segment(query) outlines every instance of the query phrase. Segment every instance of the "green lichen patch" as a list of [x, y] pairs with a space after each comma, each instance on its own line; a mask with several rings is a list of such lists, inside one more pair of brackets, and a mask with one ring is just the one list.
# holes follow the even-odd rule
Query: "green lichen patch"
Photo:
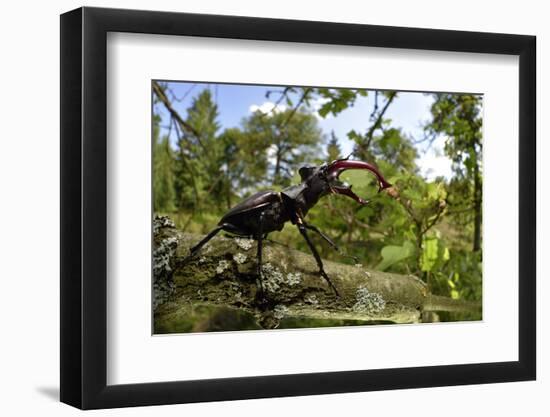
[[[159, 239], [154, 243], [154, 247], [152, 259], [153, 279], [153, 309], [155, 309], [160, 305], [165, 302], [171, 297], [175, 290], [175, 285], [173, 281], [173, 271], [174, 255], [177, 248], [178, 242], [175, 237], [167, 237], [163, 239]], [[159, 231], [161, 226], [157, 226]], [[153, 222], [154, 225], [159, 222]]]
[[237, 253], [233, 255], [233, 260], [238, 264], [242, 264], [246, 262], [248, 258], [247, 257], [246, 255], [240, 252]]
[[154, 236], [158, 235], [163, 228], [174, 229], [175, 229], [175, 225], [173, 221], [167, 216], [156, 216], [153, 220], [153, 234]]
[[216, 272], [217, 274], [221, 274], [230, 267], [230, 263], [226, 260], [224, 259], [219, 261], [217, 266], [216, 267]]
[[286, 274], [286, 281], [290, 286], [297, 285], [301, 282], [302, 278], [302, 274], [299, 272], [294, 273], [290, 272]]
[[237, 246], [241, 249], [247, 251], [253, 247], [254, 241], [253, 239], [243, 238], [236, 237], [234, 240]]
[[319, 302], [316, 295], [314, 294], [309, 294], [304, 297], [305, 304], [306, 303], [315, 306], [319, 304]]
[[381, 312], [386, 306], [386, 302], [379, 293], [375, 293], [370, 291], [364, 286], [360, 286], [356, 292], [356, 302], [352, 308], [355, 311], [360, 312], [364, 312], [370, 314], [375, 314]]
[[263, 281], [264, 286], [267, 291], [274, 293], [281, 289], [281, 287], [290, 287], [298, 285], [302, 280], [302, 274], [299, 272], [294, 272], [285, 273], [281, 271], [281, 269], [275, 266], [272, 263], [268, 262], [262, 265]]
[[287, 315], [289, 311], [288, 307], [285, 306], [281, 304], [278, 305], [277, 304], [273, 310], [273, 315], [275, 318], [280, 320], [281, 319]]

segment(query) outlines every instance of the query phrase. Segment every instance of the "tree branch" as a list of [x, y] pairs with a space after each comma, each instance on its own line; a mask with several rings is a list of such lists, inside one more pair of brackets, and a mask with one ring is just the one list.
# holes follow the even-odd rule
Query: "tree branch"
[[199, 135], [197, 131], [193, 127], [183, 120], [179, 114], [173, 107], [170, 101], [167, 97], [162, 88], [156, 81], [153, 81], [152, 84], [153, 91], [157, 97], [163, 104], [169, 113], [171, 117], [177, 121], [182, 130], [185, 130], [192, 133], [198, 137]]
[[312, 90], [312, 88], [305, 88], [303, 93], [302, 95], [295, 106], [294, 106], [286, 119], [280, 127], [280, 130], [284, 130], [289, 123], [296, 112], [306, 99], [309, 94]]
[[326, 270], [342, 296], [337, 298], [320, 276], [314, 259], [311, 255], [265, 241], [263, 258], [264, 286], [267, 292], [268, 304], [259, 304], [256, 300], [256, 242], [248, 239], [223, 237], [219, 235], [210, 241], [196, 258], [183, 265], [179, 262], [188, 255], [190, 247], [198, 242], [202, 236], [179, 232], [167, 218], [155, 218], [154, 229], [155, 253], [154, 257], [155, 295], [155, 320], [163, 320], [175, 314], [183, 314], [195, 305], [205, 305], [236, 308], [252, 313], [263, 328], [276, 328], [283, 317], [295, 317], [323, 319], [354, 320], [367, 323], [375, 322], [411, 323], [420, 321], [422, 311], [470, 311], [480, 309], [479, 304], [430, 295], [425, 283], [413, 276], [374, 271], [359, 265], [347, 265], [324, 260]]
[[[397, 95], [397, 93], [393, 91], [389, 96], [384, 106], [380, 111], [376, 117], [376, 119], [369, 129], [366, 134], [367, 141], [364, 147], [367, 151], [372, 141], [374, 132], [382, 125], [383, 117], [387, 110], [390, 105]], [[372, 119], [374, 116], [374, 111], [370, 118]], [[377, 109], [378, 105], [376, 101], [375, 106]]]

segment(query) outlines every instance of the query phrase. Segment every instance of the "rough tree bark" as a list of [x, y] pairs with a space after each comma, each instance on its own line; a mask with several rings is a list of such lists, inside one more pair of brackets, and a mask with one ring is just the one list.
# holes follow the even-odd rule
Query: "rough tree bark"
[[263, 328], [276, 328], [281, 319], [289, 317], [323, 319], [353, 320], [367, 322], [415, 323], [420, 321], [422, 312], [433, 311], [478, 311], [481, 304], [431, 295], [424, 282], [412, 275], [403, 275], [370, 270], [361, 265], [347, 265], [324, 260], [326, 271], [340, 292], [341, 298], [337, 298], [320, 275], [313, 256], [270, 241], [265, 241], [263, 256], [264, 285], [267, 295], [268, 302], [263, 304], [256, 302], [257, 287], [255, 270], [256, 264], [256, 244], [254, 240], [219, 235], [210, 241], [196, 258], [181, 266], [181, 261], [189, 252], [189, 248], [200, 240], [202, 236], [184, 233], [176, 229], [170, 219], [163, 217], [154, 220], [154, 251], [153, 260], [155, 321], [165, 315], [184, 314], [199, 305], [208, 305], [241, 309], [253, 314]]

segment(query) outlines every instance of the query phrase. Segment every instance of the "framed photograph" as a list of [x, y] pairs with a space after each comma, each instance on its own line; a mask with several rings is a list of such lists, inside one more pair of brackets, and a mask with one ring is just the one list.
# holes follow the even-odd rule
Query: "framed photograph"
[[531, 380], [536, 378], [536, 335], [535, 38], [531, 36], [227, 16], [93, 8], [81, 8], [61, 15], [61, 401], [83, 409], [165, 404]]

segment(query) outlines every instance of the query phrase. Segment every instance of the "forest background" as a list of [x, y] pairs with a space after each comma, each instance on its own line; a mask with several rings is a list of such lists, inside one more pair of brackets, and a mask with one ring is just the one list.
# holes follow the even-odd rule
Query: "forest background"
[[[399, 192], [399, 200], [375, 194], [371, 176], [349, 170], [340, 178], [352, 184], [355, 192], [364, 197], [374, 197], [368, 206], [360, 206], [341, 196], [327, 196], [308, 213], [308, 220], [363, 264], [372, 269], [416, 275], [427, 284], [431, 293], [458, 299], [482, 301], [482, 209], [483, 205], [482, 146], [482, 96], [473, 94], [403, 92], [357, 89], [213, 84], [153, 81], [153, 189], [155, 214], [171, 216], [179, 230], [202, 234], [208, 233], [228, 209], [247, 196], [261, 189], [280, 189], [299, 182], [298, 167], [307, 164], [320, 164], [353, 154], [351, 158], [374, 163]], [[269, 236], [275, 241], [307, 252], [306, 243], [290, 224], [281, 232]], [[437, 319], [447, 321], [481, 319], [481, 313], [442, 312]], [[352, 263], [319, 240], [315, 243], [324, 259]]]

